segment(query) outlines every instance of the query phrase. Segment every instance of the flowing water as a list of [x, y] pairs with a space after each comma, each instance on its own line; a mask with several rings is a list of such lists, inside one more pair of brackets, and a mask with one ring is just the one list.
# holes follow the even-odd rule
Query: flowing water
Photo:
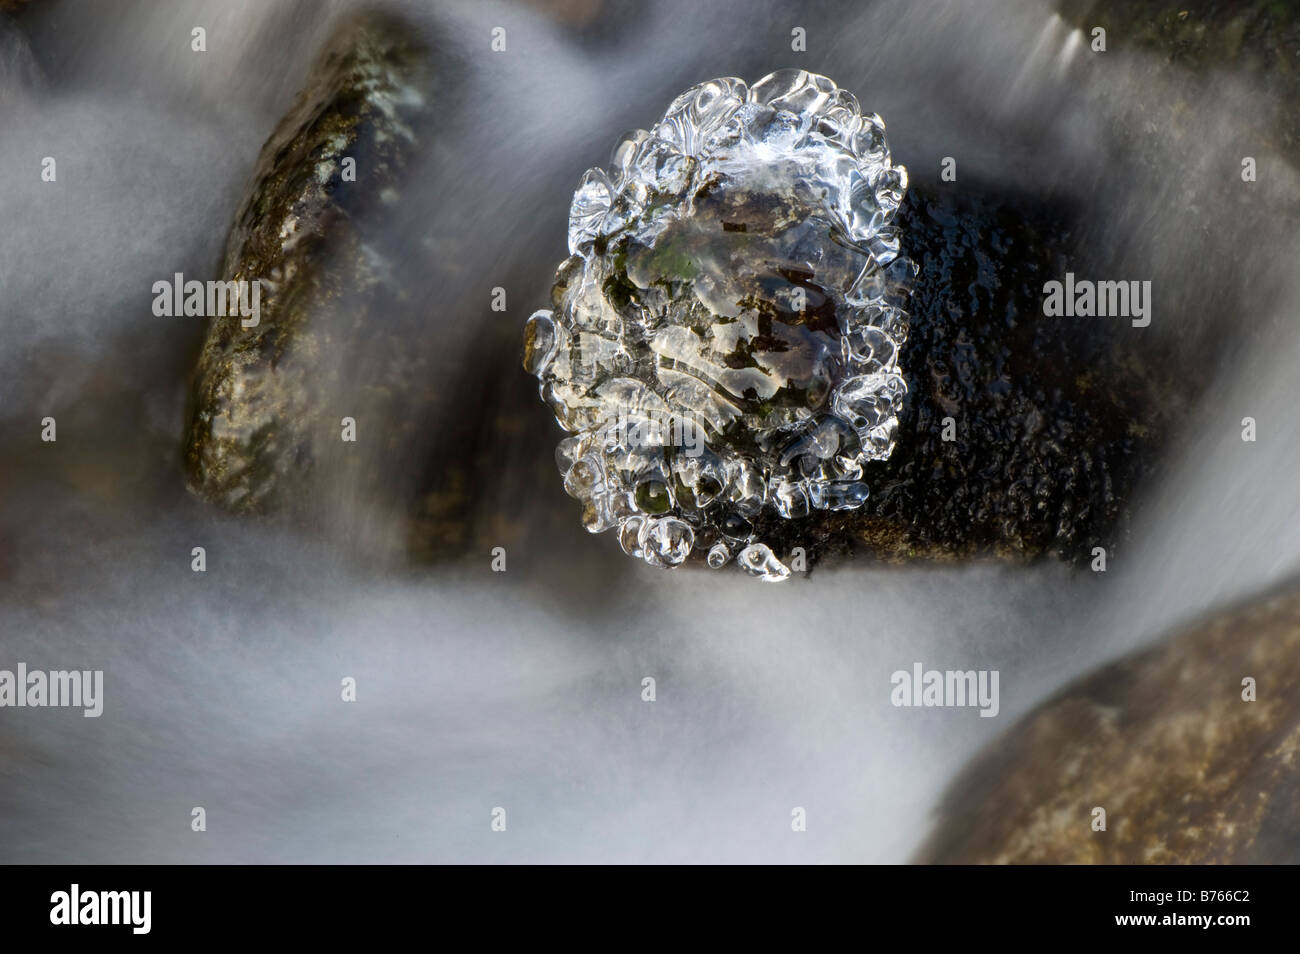
[[[460, 278], [416, 295], [434, 304], [427, 331], [448, 341], [445, 374], [462, 367], [476, 321], [523, 321], [545, 299], [552, 269], [564, 255], [568, 202], [585, 168], [602, 164], [623, 130], [653, 122], [678, 92], [704, 79], [798, 66], [826, 74], [887, 120], [894, 159], [933, 184], [944, 156], [958, 157], [959, 177], [1077, 211], [1073, 240], [1097, 278], [1153, 280], [1153, 340], [1175, 352], [1210, 325], [1226, 331], [1203, 398], [1170, 445], [1163, 469], [1134, 499], [1134, 536], [1102, 575], [1053, 563], [831, 567], [773, 586], [728, 573], [658, 570], [623, 558], [611, 537], [573, 533], [510, 550], [505, 574], [490, 573], [487, 552], [441, 568], [415, 570], [361, 558], [320, 527], [244, 520], [213, 511], [184, 493], [177, 455], [198, 324], [151, 315], [152, 283], [175, 273], [210, 275], [257, 154], [345, 3], [245, 0], [113, 3], [39, 0], [0, 30], [0, 667], [104, 669], [104, 716], [88, 720], [76, 709], [6, 709], [0, 717], [0, 859], [30, 861], [906, 860], [925, 835], [942, 788], [977, 749], [1064, 682], [1206, 611], [1300, 570], [1296, 360], [1300, 357], [1293, 220], [1300, 187], [1267, 122], [1275, 90], [1230, 73], [1198, 86], [1117, 42], [1103, 55], [1045, 4], [1012, 1], [789, 5], [769, 2], [618, 4], [582, 32], [523, 5], [471, 2], [391, 4], [427, 35], [447, 76], [444, 130], [423, 154], [392, 238], [444, 250]], [[892, 707], [889, 674], [919, 661], [931, 668], [1000, 670], [1000, 713]], [[574, 507], [555, 479], [526, 502], [537, 511]], [[510, 288], [506, 316], [484, 309], [493, 286]], [[1241, 156], [1258, 158], [1259, 181], [1240, 182]], [[45, 415], [58, 418], [57, 444], [38, 440]], [[57, 184], [40, 181], [43, 156], [58, 157]], [[190, 52], [192, 27], [207, 29], [208, 53]], [[507, 52], [490, 52], [491, 28], [507, 27]], [[792, 27], [807, 29], [808, 53], [790, 51]], [[808, 832], [791, 833], [792, 807], [808, 810]], [[207, 573], [190, 572], [194, 545], [208, 551]], [[339, 701], [344, 676], [357, 679], [357, 703]], [[192, 807], [207, 809], [208, 831], [190, 831]], [[1259, 441], [1240, 440], [1244, 416], [1258, 421]], [[507, 808], [508, 831], [490, 831], [495, 806]], [[643, 677], [656, 679], [657, 701], [641, 701]]]

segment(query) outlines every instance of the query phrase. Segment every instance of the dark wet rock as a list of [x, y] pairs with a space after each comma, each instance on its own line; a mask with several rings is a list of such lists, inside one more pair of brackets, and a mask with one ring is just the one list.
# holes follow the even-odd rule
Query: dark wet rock
[[503, 546], [512, 555], [558, 548], [597, 561], [600, 553], [591, 551], [564, 504], [549, 497], [549, 484], [556, 479], [552, 438], [535, 419], [536, 392], [509, 346], [512, 336], [487, 334], [484, 344], [465, 353], [465, 366], [479, 369], [477, 374], [463, 374], [457, 381], [458, 401], [436, 422], [434, 436], [414, 476], [418, 492], [412, 509], [406, 547], [407, 556], [415, 563], [439, 563], [463, 558], [468, 553], [485, 561], [493, 546]]
[[[428, 172], [467, 119], [438, 103], [452, 100], [452, 69], [403, 22], [366, 13], [342, 25], [308, 78], [304, 91], [267, 141], [229, 238], [221, 277], [264, 281], [260, 324], [245, 330], [237, 318], [212, 319], [195, 374], [183, 454], [187, 483], [199, 497], [237, 513], [285, 516], [344, 540], [369, 557], [421, 563], [487, 558], [492, 546], [505, 546], [514, 560], [538, 541], [571, 528], [562, 507], [536, 508], [538, 489], [555, 475], [549, 437], [522, 408], [534, 406], [514, 349], [518, 337], [511, 321], [489, 311], [474, 279], [482, 263], [459, 242], [439, 240], [427, 217], [453, 201], [429, 185]], [[356, 443], [341, 440], [343, 417], [356, 419]], [[356, 159], [356, 182], [343, 181], [342, 158]]]
[[[1216, 69], [1254, 78], [1277, 96], [1268, 127], [1279, 132], [1285, 147], [1300, 145], [1300, 121], [1294, 106], [1300, 102], [1300, 9], [1293, 4], [1271, 0], [1063, 0], [1061, 14], [1090, 38], [1093, 27], [1106, 29], [1107, 49], [1129, 49], [1152, 53], [1163, 62], [1183, 70], [1198, 83], [1213, 84]], [[1195, 102], [1195, 90], [1188, 88], [1189, 102]]]
[[[1163, 440], [1204, 384], [1203, 373], [1166, 351], [1155, 337], [1122, 318], [1051, 319], [1043, 315], [1043, 285], [1080, 264], [1067, 256], [1069, 212], [978, 190], [912, 186], [899, 214], [904, 252], [919, 266], [909, 306], [910, 329], [900, 362], [909, 387], [893, 455], [864, 469], [872, 493], [861, 510], [764, 525], [780, 554], [802, 545], [810, 557], [839, 553], [893, 561], [991, 556], [1014, 559], [1051, 555], [1074, 561], [1088, 559], [1094, 546], [1122, 546], [1128, 506], [1143, 477], [1153, 469]], [[952, 418], [952, 440], [944, 441], [944, 418]]]
[[1232, 66], [1259, 73], [1277, 71], [1285, 75], [1297, 74], [1296, 58], [1300, 53], [1300, 11], [1291, 4], [1268, 0], [1144, 0], [1066, 0], [1060, 5], [1063, 16], [1088, 32], [1094, 27], [1106, 28], [1108, 49], [1114, 41], [1158, 52], [1173, 62], [1193, 68]]
[[[312, 72], [308, 85], [263, 147], [256, 172], [228, 239], [222, 278], [262, 282], [260, 324], [245, 329], [236, 317], [212, 319], [196, 372], [184, 457], [189, 486], [200, 496], [237, 512], [269, 512], [308, 498], [313, 471], [329, 469], [336, 486], [350, 466], [352, 491], [396, 476], [381, 472], [382, 454], [369, 456], [364, 464], [350, 464], [341, 435], [344, 416], [359, 419], [358, 447], [399, 446], [412, 435], [402, 428], [419, 417], [405, 411], [430, 399], [422, 353], [406, 344], [411, 328], [389, 316], [408, 316], [413, 311], [393, 273], [400, 259], [387, 240], [383, 222], [401, 202], [405, 166], [426, 132], [433, 74], [426, 51], [402, 23], [368, 14], [344, 24]], [[355, 182], [344, 178], [344, 158], [355, 160]]]
[[[1105, 864], [1300, 863], [1300, 594], [1293, 588], [1220, 614], [1152, 649], [1111, 665], [1065, 689], [1024, 718], [974, 760], [948, 792], [939, 808], [937, 828], [917, 860], [934, 863], [1101, 863]], [[1106, 809], [1106, 831], [1092, 831], [1093, 809]], [[1256, 702], [1243, 701], [1243, 679], [1255, 679]]]

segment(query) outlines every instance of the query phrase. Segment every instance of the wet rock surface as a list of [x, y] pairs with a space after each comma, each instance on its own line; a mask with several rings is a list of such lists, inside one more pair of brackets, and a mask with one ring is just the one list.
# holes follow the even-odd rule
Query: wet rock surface
[[261, 283], [260, 321], [245, 329], [237, 317], [213, 318], [197, 365], [184, 453], [188, 485], [200, 496], [234, 511], [263, 513], [306, 502], [315, 471], [329, 470], [354, 490], [374, 492], [374, 483], [401, 480], [395, 473], [381, 473], [382, 454], [346, 456], [341, 419], [356, 418], [370, 447], [400, 446], [431, 399], [421, 349], [408, 343], [417, 331], [400, 273], [401, 256], [383, 230], [385, 219], [400, 204], [404, 170], [412, 153], [426, 143], [433, 72], [426, 51], [401, 22], [370, 14], [345, 22], [314, 69], [306, 88], [263, 147], [252, 183], [229, 236], [222, 278]]
[[[483, 295], [467, 295], [482, 267], [463, 247], [431, 239], [420, 209], [402, 201], [458, 136], [454, 118], [436, 107], [450, 92], [454, 68], [430, 57], [419, 33], [398, 19], [366, 12], [341, 23], [304, 83], [303, 91], [264, 145], [229, 237], [221, 278], [262, 281], [260, 322], [245, 329], [237, 317], [211, 319], [194, 374], [183, 453], [187, 485], [199, 498], [235, 513], [291, 519], [327, 532], [368, 557], [423, 564], [462, 560], [502, 544], [516, 556], [524, 544], [570, 527], [563, 503], [537, 508], [538, 488], [554, 475], [552, 440], [525, 409], [535, 401], [518, 366], [516, 325], [486, 309]], [[342, 440], [344, 417], [355, 420], [356, 442]], [[355, 161], [355, 181], [344, 177], [344, 159]]]
[[1021, 560], [1047, 554], [1070, 560], [1086, 559], [1095, 545], [1111, 549], [1123, 539], [1129, 498], [1155, 463], [1162, 442], [1204, 383], [1204, 373], [1173, 359], [1124, 319], [1062, 319], [1043, 316], [1043, 283], [1061, 278], [1068, 266], [1069, 212], [974, 188], [913, 185], [898, 215], [904, 253], [918, 265], [909, 303], [909, 336], [899, 361], [909, 384], [893, 455], [866, 468], [872, 494], [858, 512], [817, 515], [804, 522], [764, 526], [782, 553], [801, 545], [810, 555], [849, 554], [892, 561], [990, 556]]
[[[974, 760], [948, 792], [939, 808], [937, 828], [917, 860], [932, 863], [1099, 863], [1103, 864], [1300, 863], [1300, 594], [1293, 588], [1220, 614], [1155, 648], [1111, 665], [1069, 687], [1029, 714]], [[1105, 808], [1107, 830], [1092, 831], [1093, 810]], [[1243, 701], [1243, 682], [1254, 678], [1256, 701]]]
[[1215, 70], [1226, 69], [1237, 75], [1253, 77], [1277, 95], [1270, 119], [1255, 131], [1276, 134], [1287, 148], [1300, 144], [1300, 121], [1294, 107], [1300, 100], [1300, 10], [1292, 4], [1266, 0], [1186, 0], [1177, 3], [1166, 0], [1064, 0], [1060, 12], [1070, 22], [1083, 29], [1088, 38], [1095, 27], [1106, 29], [1107, 49], [1127, 48], [1156, 54], [1163, 62], [1182, 69], [1198, 83], [1213, 84]]

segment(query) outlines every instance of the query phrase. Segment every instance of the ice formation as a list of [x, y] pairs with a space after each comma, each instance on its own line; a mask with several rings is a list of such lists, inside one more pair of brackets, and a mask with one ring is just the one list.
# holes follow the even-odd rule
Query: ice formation
[[586, 172], [571, 202], [567, 258], [558, 269], [550, 309], [533, 313], [525, 331], [525, 368], [540, 379], [540, 393], [568, 435], [556, 449], [566, 491], [581, 502], [583, 524], [593, 534], [614, 528], [624, 552], [658, 566], [677, 566], [699, 547], [713, 568], [733, 562], [761, 580], [785, 580], [790, 571], [756, 532], [755, 523], [766, 510], [794, 520], [816, 510], [858, 509], [868, 497], [865, 465], [891, 455], [906, 386], [897, 361], [908, 330], [904, 303], [911, 266], [900, 255], [894, 216], [907, 185], [906, 169], [891, 162], [883, 122], [825, 76], [782, 69], [749, 86], [737, 78], [720, 78], [691, 88], [677, 98], [654, 129], [633, 131], [615, 147], [609, 169]]

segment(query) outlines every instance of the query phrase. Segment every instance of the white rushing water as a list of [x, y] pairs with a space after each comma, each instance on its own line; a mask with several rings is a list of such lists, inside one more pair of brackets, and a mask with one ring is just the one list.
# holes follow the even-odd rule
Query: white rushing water
[[[1300, 566], [1300, 446], [1292, 419], [1300, 345], [1290, 243], [1266, 241], [1268, 207], [1295, 204], [1295, 174], [1283, 158], [1234, 137], [1240, 118], [1260, 109], [1260, 93], [1228, 77], [1193, 112], [1156, 109], [1186, 94], [1149, 81], [1140, 57], [1113, 50], [1101, 65], [1078, 33], [1033, 2], [829, 4], [796, 14], [777, 4], [660, 3], [599, 41], [580, 44], [532, 9], [503, 3], [397, 4], [473, 82], [474, 100], [446, 104], [465, 133], [427, 158], [443, 175], [415, 196], [427, 238], [460, 245], [485, 274], [473, 287], [446, 289], [448, 301], [478, 300], [507, 266], [539, 278], [536, 288], [511, 290], [518, 324], [546, 296], [545, 276], [564, 253], [564, 223], [573, 186], [624, 129], [651, 122], [676, 92], [709, 77], [803, 66], [829, 75], [887, 120], [895, 159], [933, 178], [942, 156], [960, 156], [962, 175], [1085, 203], [1080, 233], [1144, 267], [1158, 290], [1152, 333], [1174, 346], [1202, 320], [1196, 299], [1217, 268], [1241, 345], [1171, 446], [1165, 471], [1138, 496], [1134, 537], [1103, 577], [1056, 564], [840, 568], [770, 587], [736, 574], [659, 571], [624, 560], [609, 537], [577, 540], [608, 555], [609, 568], [565, 580], [570, 551], [512, 552], [506, 574], [490, 573], [487, 553], [461, 567], [410, 574], [362, 566], [312, 531], [223, 517], [184, 495], [175, 458], [196, 328], [151, 316], [153, 281], [213, 267], [251, 165], [343, 3], [269, 2], [51, 3], [49, 11], [0, 28], [0, 540], [0, 665], [105, 670], [104, 716], [49, 709], [0, 710], [0, 861], [904, 861], [923, 838], [942, 788], [975, 751], [1068, 679], [1158, 637], [1174, 624], [1293, 575]], [[890, 673], [919, 661], [930, 668], [1000, 670], [1000, 715], [984, 720], [972, 709], [900, 709], [890, 705]], [[1262, 200], [1238, 207], [1229, 188], [1244, 150], [1260, 158]], [[1168, 175], [1134, 184], [1117, 172], [1121, 153], [1168, 164]], [[1187, 234], [1187, 211], [1213, 201], [1226, 207], [1213, 235]], [[491, 26], [508, 25], [509, 54], [487, 51]], [[59, 417], [57, 446], [35, 439], [46, 413]], [[555, 480], [535, 506], [572, 508]], [[58, 187], [40, 182], [40, 159], [58, 156]], [[207, 28], [209, 53], [189, 53], [190, 28]], [[807, 27], [809, 53], [790, 53], [790, 28]], [[189, 571], [193, 545], [208, 550], [207, 573]], [[207, 809], [208, 832], [190, 832], [191, 807]], [[357, 703], [339, 701], [342, 677], [357, 679]], [[493, 807], [507, 808], [508, 832], [489, 830]], [[793, 807], [808, 810], [808, 832], [791, 833]], [[1241, 442], [1244, 416], [1258, 420], [1259, 441]], [[657, 701], [641, 701], [643, 677], [656, 679]]]

